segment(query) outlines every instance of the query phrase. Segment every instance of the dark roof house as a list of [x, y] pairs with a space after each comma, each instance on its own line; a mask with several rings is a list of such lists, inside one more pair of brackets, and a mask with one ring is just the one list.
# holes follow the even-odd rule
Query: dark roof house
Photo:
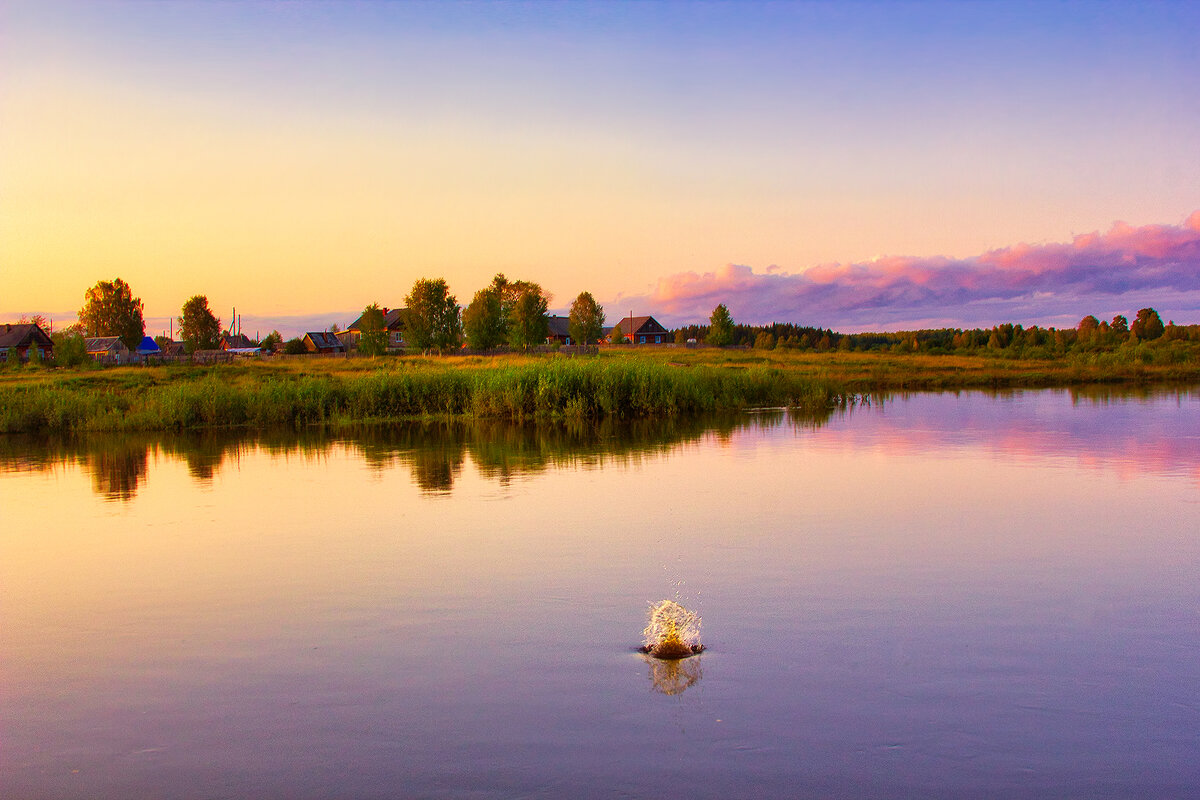
[[219, 339], [219, 348], [223, 350], [240, 349], [249, 349], [255, 347], [254, 343], [246, 336], [241, 333], [233, 334], [222, 332]]
[[[381, 309], [384, 317], [384, 328], [387, 332], [387, 347], [392, 350], [405, 347], [404, 334], [407, 327], [407, 308], [398, 308], [390, 309], [385, 307]], [[348, 348], [356, 347], [362, 333], [362, 314], [339, 336]]]
[[85, 337], [86, 352], [96, 360], [114, 362], [120, 364], [129, 362], [132, 354], [120, 337]]
[[632, 316], [614, 320], [614, 326], [604, 328], [604, 336], [610, 337], [613, 329], [619, 324], [623, 337], [635, 344], [656, 344], [669, 343], [673, 341], [668, 330], [659, 323], [651, 316]]
[[305, 333], [302, 340], [305, 346], [310, 352], [322, 354], [345, 353], [346, 348], [342, 341], [332, 332], [319, 331]]
[[20, 360], [28, 361], [30, 347], [37, 347], [42, 357], [48, 359], [53, 357], [53, 342], [50, 336], [35, 323], [19, 323], [11, 324], [7, 323], [0, 326], [0, 361], [6, 360], [9, 349], [15, 349]]
[[547, 317], [548, 329], [547, 343], [553, 343], [557, 342], [564, 345], [568, 345], [572, 344], [569, 327], [569, 317], [551, 315]]

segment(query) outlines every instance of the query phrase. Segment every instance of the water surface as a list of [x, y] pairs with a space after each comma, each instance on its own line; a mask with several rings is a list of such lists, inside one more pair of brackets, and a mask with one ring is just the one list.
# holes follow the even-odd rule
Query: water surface
[[[733, 796], [1111, 797], [1188, 795], [1200, 779], [1200, 396], [1190, 391], [1129, 396], [1026, 392], [912, 395], [815, 419], [768, 411], [727, 419], [591, 428], [422, 425], [339, 433], [0, 441], [0, 796], [30, 798], [394, 797]], [[636, 654], [648, 602], [675, 597], [703, 615], [705, 653], [671, 668]]]

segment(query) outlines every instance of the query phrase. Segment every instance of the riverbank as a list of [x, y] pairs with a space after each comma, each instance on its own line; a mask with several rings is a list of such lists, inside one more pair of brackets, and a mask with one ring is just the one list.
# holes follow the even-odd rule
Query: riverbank
[[691, 414], [767, 406], [788, 406], [811, 410], [840, 406], [898, 391], [1067, 387], [1091, 384], [1200, 384], [1200, 360], [1118, 361], [1105, 358], [1027, 361], [986, 357], [665, 348], [621, 348], [590, 357], [509, 356], [262, 359], [208, 367], [172, 366], [72, 370], [27, 368], [0, 373], [0, 433], [179, 430], [213, 427], [279, 427], [444, 417], [510, 419], [620, 419]]

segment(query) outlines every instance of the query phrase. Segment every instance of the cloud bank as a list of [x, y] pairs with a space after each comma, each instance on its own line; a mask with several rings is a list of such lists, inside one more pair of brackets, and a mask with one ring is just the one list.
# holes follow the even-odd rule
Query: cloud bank
[[1140, 307], [1151, 306], [1178, 322], [1200, 322], [1200, 211], [1195, 211], [1180, 225], [1131, 226], [1117, 221], [1107, 232], [1078, 235], [1070, 243], [1020, 244], [961, 259], [942, 257], [883, 257], [864, 263], [820, 265], [800, 273], [789, 273], [772, 266], [761, 272], [733, 263], [709, 273], [683, 272], [661, 278], [651, 294], [619, 297], [609, 308], [653, 314], [667, 325], [706, 321], [717, 303], [725, 303], [738, 323], [762, 324], [777, 321], [827, 327], [846, 332], [912, 329], [926, 327], [976, 327], [1008, 322], [1073, 327], [1086, 313], [1106, 317], [1120, 312], [1129, 316]]

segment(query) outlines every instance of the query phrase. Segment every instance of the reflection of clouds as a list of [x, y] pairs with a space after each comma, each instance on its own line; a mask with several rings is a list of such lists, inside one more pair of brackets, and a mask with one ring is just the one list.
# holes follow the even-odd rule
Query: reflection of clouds
[[1106, 471], [1127, 479], [1144, 474], [1190, 477], [1200, 485], [1200, 429], [1194, 412], [1200, 411], [1200, 393], [1183, 391], [1139, 397], [1093, 391], [1032, 390], [1007, 393], [990, 397], [977, 392], [916, 394], [889, 400], [872, 408], [860, 409], [850, 424], [831, 426], [813, 433], [814, 441], [843, 450], [869, 449], [897, 456], [923, 456], [970, 448], [986, 452], [998, 459], [1037, 462], [1066, 458], [1089, 470]]
[[0, 436], [0, 470], [43, 471], [64, 463], [77, 463], [92, 475], [95, 492], [109, 499], [128, 500], [135, 496], [146, 477], [150, 453], [181, 459], [196, 482], [210, 482], [218, 471], [254, 449], [284, 457], [325, 458], [334, 448], [347, 447], [375, 470], [404, 466], [425, 494], [450, 494], [468, 458], [484, 478], [506, 485], [515, 478], [562, 468], [586, 470], [635, 465], [706, 440], [750, 452], [759, 445], [755, 433], [787, 428], [808, 444], [841, 450], [924, 456], [975, 448], [1000, 460], [1042, 461], [1068, 457], [1082, 467], [1130, 478], [1145, 474], [1188, 476], [1200, 486], [1200, 426], [1195, 423], [1200, 397], [1196, 390], [1163, 391], [1091, 387], [1073, 390], [1028, 390], [989, 395], [981, 392], [925, 393], [891, 398], [815, 413], [777, 409], [737, 415], [639, 420], [626, 423], [514, 424], [488, 420], [366, 426], [332, 435], [319, 429], [262, 431], [251, 434], [222, 430], [174, 434], [98, 434], [61, 438]]
[[702, 677], [701, 658], [697, 656], [681, 659], [662, 660], [648, 656], [642, 657], [649, 666], [649, 677], [653, 691], [671, 696], [678, 695], [699, 682]]

